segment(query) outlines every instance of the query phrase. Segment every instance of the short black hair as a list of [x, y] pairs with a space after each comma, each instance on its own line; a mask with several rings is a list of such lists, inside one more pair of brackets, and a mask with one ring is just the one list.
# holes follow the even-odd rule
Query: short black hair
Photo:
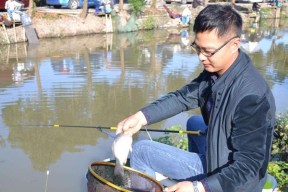
[[195, 21], [193, 29], [194, 33], [201, 33], [207, 31], [211, 31], [215, 29], [217, 30], [218, 36], [218, 37], [222, 37], [230, 33], [236, 33], [234, 34], [240, 37], [242, 32], [242, 22], [243, 24], [242, 18], [240, 15], [231, 5], [227, 4], [222, 5], [218, 4], [211, 4], [213, 5], [209, 5], [202, 10], [195, 19]]

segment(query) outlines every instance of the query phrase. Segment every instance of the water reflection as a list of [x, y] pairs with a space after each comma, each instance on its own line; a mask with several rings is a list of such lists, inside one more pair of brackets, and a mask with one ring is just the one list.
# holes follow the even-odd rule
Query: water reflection
[[[38, 46], [20, 44], [1, 46], [0, 51], [0, 110], [0, 153], [4, 155], [0, 157], [1, 180], [0, 191], [44, 191], [47, 178], [46, 171], [50, 170], [48, 189], [52, 191], [86, 191], [85, 174], [88, 166], [92, 161], [104, 159], [111, 156], [111, 145], [112, 139], [106, 134], [93, 129], [61, 128], [57, 129], [45, 126], [55, 123], [77, 125], [96, 125], [113, 126], [120, 120], [148, 103], [170, 91], [177, 89], [198, 75], [202, 68], [195, 53], [193, 53], [189, 46], [193, 40], [193, 33], [189, 30], [153, 31], [124, 34], [108, 34], [62, 39], [42, 40]], [[288, 103], [282, 99], [288, 97], [288, 65], [287, 61], [288, 43], [287, 21], [277, 21], [271, 20], [258, 25], [252, 24], [245, 29], [245, 34], [241, 37], [243, 41], [242, 48], [249, 53], [256, 66], [269, 83], [276, 98], [278, 113], [287, 110]], [[192, 111], [177, 116], [153, 126], [162, 128], [177, 124], [185, 125], [185, 120], [192, 114], [200, 111]], [[31, 186], [23, 177], [36, 184]], [[139, 134], [139, 139], [148, 136]]]

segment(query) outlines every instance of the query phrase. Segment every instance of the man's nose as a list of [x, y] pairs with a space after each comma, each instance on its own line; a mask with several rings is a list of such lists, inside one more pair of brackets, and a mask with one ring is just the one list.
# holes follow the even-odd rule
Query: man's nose
[[198, 56], [201, 62], [202, 61], [203, 61], [207, 59], [207, 58], [203, 53], [199, 52], [198, 55]]

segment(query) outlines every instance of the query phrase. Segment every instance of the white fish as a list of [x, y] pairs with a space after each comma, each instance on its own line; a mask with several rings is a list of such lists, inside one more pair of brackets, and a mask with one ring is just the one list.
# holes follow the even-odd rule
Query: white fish
[[117, 134], [112, 145], [112, 150], [116, 160], [116, 163], [114, 171], [114, 175], [117, 176], [117, 175], [123, 177], [124, 177], [124, 167], [122, 167], [126, 164], [129, 153], [129, 151], [132, 151], [132, 144], [133, 138], [132, 140], [132, 135], [128, 133], [120, 133], [118, 134]]

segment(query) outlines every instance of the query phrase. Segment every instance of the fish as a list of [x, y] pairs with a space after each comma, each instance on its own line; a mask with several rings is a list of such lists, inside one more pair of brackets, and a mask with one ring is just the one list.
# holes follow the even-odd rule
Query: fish
[[115, 176], [119, 176], [122, 178], [124, 178], [124, 166], [127, 162], [129, 152], [132, 152], [132, 143], [133, 141], [132, 134], [128, 133], [120, 133], [118, 134], [117, 134], [113, 142], [112, 147], [113, 154], [115, 157], [116, 162], [115, 165], [114, 174]]

